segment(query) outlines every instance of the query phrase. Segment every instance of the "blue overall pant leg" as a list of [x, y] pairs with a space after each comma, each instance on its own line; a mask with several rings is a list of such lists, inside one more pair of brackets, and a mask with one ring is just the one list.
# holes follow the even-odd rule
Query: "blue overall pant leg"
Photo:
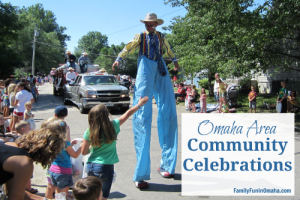
[[[158, 120], [157, 118], [158, 132], [160, 145], [162, 149], [162, 157], [160, 167], [172, 174], [174, 174], [177, 158], [177, 138], [178, 132], [176, 108], [173, 88], [169, 74], [164, 77], [159, 73], [156, 61], [150, 60], [144, 56], [140, 56], [138, 64], [138, 69], [133, 100], [133, 107], [137, 104], [140, 97], [149, 96], [149, 101], [133, 115], [133, 127], [135, 146], [136, 151], [137, 163], [133, 179], [133, 181], [148, 180], [150, 179], [150, 144], [151, 134], [152, 112], [152, 98], [154, 94], [158, 108]], [[164, 64], [166, 68], [165, 62]]]

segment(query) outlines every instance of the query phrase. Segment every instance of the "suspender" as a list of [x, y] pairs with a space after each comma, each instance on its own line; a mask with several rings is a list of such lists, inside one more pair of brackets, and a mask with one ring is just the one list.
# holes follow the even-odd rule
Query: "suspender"
[[159, 39], [160, 43], [160, 49], [161, 55], [163, 55], [162, 48], [161, 34], [161, 33], [157, 31], [157, 35]]
[[[146, 51], [146, 45], [147, 47], [146, 40], [146, 35], [147, 35], [145, 31], [143, 31], [141, 35], [141, 44], [142, 54], [144, 55]], [[162, 56], [163, 54], [162, 48], [162, 44], [161, 37], [162, 37], [161, 33], [157, 31], [157, 33], [156, 31], [160, 44], [160, 50]]]

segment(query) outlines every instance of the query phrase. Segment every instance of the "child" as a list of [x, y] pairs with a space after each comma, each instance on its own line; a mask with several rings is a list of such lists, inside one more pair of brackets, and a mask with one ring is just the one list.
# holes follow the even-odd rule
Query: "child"
[[204, 113], [206, 113], [206, 102], [207, 96], [205, 90], [205, 88], [202, 88], [201, 90], [200, 101], [201, 113], [202, 113], [204, 109]]
[[287, 113], [287, 97], [288, 91], [286, 87], [286, 83], [285, 81], [281, 81], [281, 86], [283, 87], [279, 90], [279, 94], [277, 98], [278, 103], [281, 103], [282, 104], [282, 108], [280, 113]]
[[26, 121], [20, 120], [22, 121], [17, 122], [15, 126], [16, 132], [18, 135], [18, 136], [28, 133], [30, 130], [30, 123]]
[[[55, 117], [64, 121], [66, 119], [64, 118], [68, 116], [68, 111], [66, 107], [64, 106], [57, 106], [55, 109], [54, 113], [56, 114], [54, 115]], [[67, 141], [71, 141], [70, 136], [70, 128], [67, 124], [67, 135], [66, 137]]]
[[25, 108], [26, 108], [24, 112], [24, 120], [30, 123], [30, 129], [33, 130], [36, 128], [35, 122], [33, 118], [34, 116], [31, 111], [32, 107], [32, 103], [30, 101], [25, 103]]
[[[72, 166], [70, 156], [74, 158], [76, 158], [80, 155], [81, 151], [81, 145], [80, 148], [79, 147], [77, 151], [74, 151], [69, 141], [65, 141], [65, 147], [57, 157], [51, 164], [50, 171], [50, 175], [52, 183], [55, 188], [57, 193], [66, 192], [64, 193], [68, 194], [69, 186], [70, 188], [73, 184], [72, 171]], [[67, 133], [67, 126], [65, 122], [61, 120], [57, 119], [45, 126], [47, 127], [47, 128], [55, 130], [61, 130], [60, 133], [65, 135], [63, 136], [65, 137]], [[72, 145], [73, 144], [77, 142], [72, 141]]]
[[256, 101], [257, 93], [255, 91], [255, 87], [253, 86], [251, 86], [251, 90], [249, 94], [248, 93], [249, 105], [250, 109], [250, 113], [252, 113], [252, 108], [254, 109], [253, 112], [254, 114], [256, 111]]
[[186, 106], [186, 110], [190, 110], [190, 96], [189, 96], [191, 92], [191, 89], [189, 84], [187, 87], [186, 96], [185, 103], [186, 101], [185, 106]]
[[75, 184], [73, 190], [73, 194], [76, 200], [101, 200], [102, 198], [102, 182], [99, 178], [92, 176], [90, 176], [83, 179], [79, 179]]
[[[56, 117], [52, 117], [42, 122], [41, 128], [48, 128], [57, 130], [61, 134], [65, 134], [65, 127], [61, 125], [62, 121], [64, 125], [64, 123], [62, 120], [58, 119]], [[49, 199], [53, 199], [53, 193], [55, 192], [55, 188], [51, 180], [50, 171], [50, 167], [48, 167], [46, 168], [47, 186], [45, 194], [45, 197]], [[66, 135], [64, 137], [65, 139]]]
[[[88, 160], [87, 165], [87, 171], [88, 176], [95, 176], [101, 179], [103, 183], [103, 196], [102, 200], [106, 200], [109, 196], [110, 191], [112, 183], [114, 171], [114, 164], [119, 161], [116, 149], [116, 142], [117, 136], [120, 131], [120, 126], [133, 114], [142, 106], [145, 105], [148, 100], [148, 96], [143, 98], [140, 98], [137, 105], [129, 109], [127, 112], [117, 119], [110, 121], [109, 116], [109, 111], [105, 105], [98, 105], [92, 108], [89, 112], [88, 116], [89, 128], [85, 132], [83, 137], [82, 150], [82, 155], [87, 155], [90, 150], [89, 148], [91, 144], [91, 154]], [[135, 182], [136, 188], [145, 188], [149, 187], [148, 183], [144, 181]]]

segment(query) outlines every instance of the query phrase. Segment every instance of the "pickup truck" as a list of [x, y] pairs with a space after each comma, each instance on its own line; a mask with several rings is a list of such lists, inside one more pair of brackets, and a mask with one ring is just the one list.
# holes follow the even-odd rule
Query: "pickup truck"
[[92, 72], [93, 73], [78, 74], [74, 82], [70, 82], [69, 84], [64, 84], [63, 91], [63, 100], [65, 105], [72, 103], [76, 104], [82, 114], [87, 113], [89, 109], [99, 104], [105, 104], [109, 108], [120, 108], [123, 110], [129, 109], [130, 102], [129, 91], [126, 87], [120, 85], [117, 79], [113, 76], [106, 73], [102, 73]]
[[[53, 85], [53, 95], [55, 96], [59, 95], [63, 95], [64, 90], [63, 89], [64, 85], [67, 83], [65, 79], [65, 76], [67, 72], [68, 67], [67, 64], [60, 64], [60, 67], [57, 68], [55, 73], [56, 77], [55, 82]], [[92, 64], [88, 64], [90, 65], [87, 65], [87, 72], [93, 72], [99, 70], [99, 65]], [[75, 64], [76, 72], [80, 72], [80, 66], [77, 64]]]

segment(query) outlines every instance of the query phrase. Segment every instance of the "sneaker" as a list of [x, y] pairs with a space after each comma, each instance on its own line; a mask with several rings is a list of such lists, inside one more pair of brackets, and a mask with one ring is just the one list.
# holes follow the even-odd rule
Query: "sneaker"
[[157, 170], [160, 175], [165, 178], [173, 178], [174, 176], [174, 174], [171, 174], [163, 169], [164, 168], [158, 168], [158, 170]]
[[149, 187], [149, 186], [148, 182], [147, 182], [143, 180], [139, 181], [135, 181], [135, 184], [136, 188], [143, 189], [145, 189]]

